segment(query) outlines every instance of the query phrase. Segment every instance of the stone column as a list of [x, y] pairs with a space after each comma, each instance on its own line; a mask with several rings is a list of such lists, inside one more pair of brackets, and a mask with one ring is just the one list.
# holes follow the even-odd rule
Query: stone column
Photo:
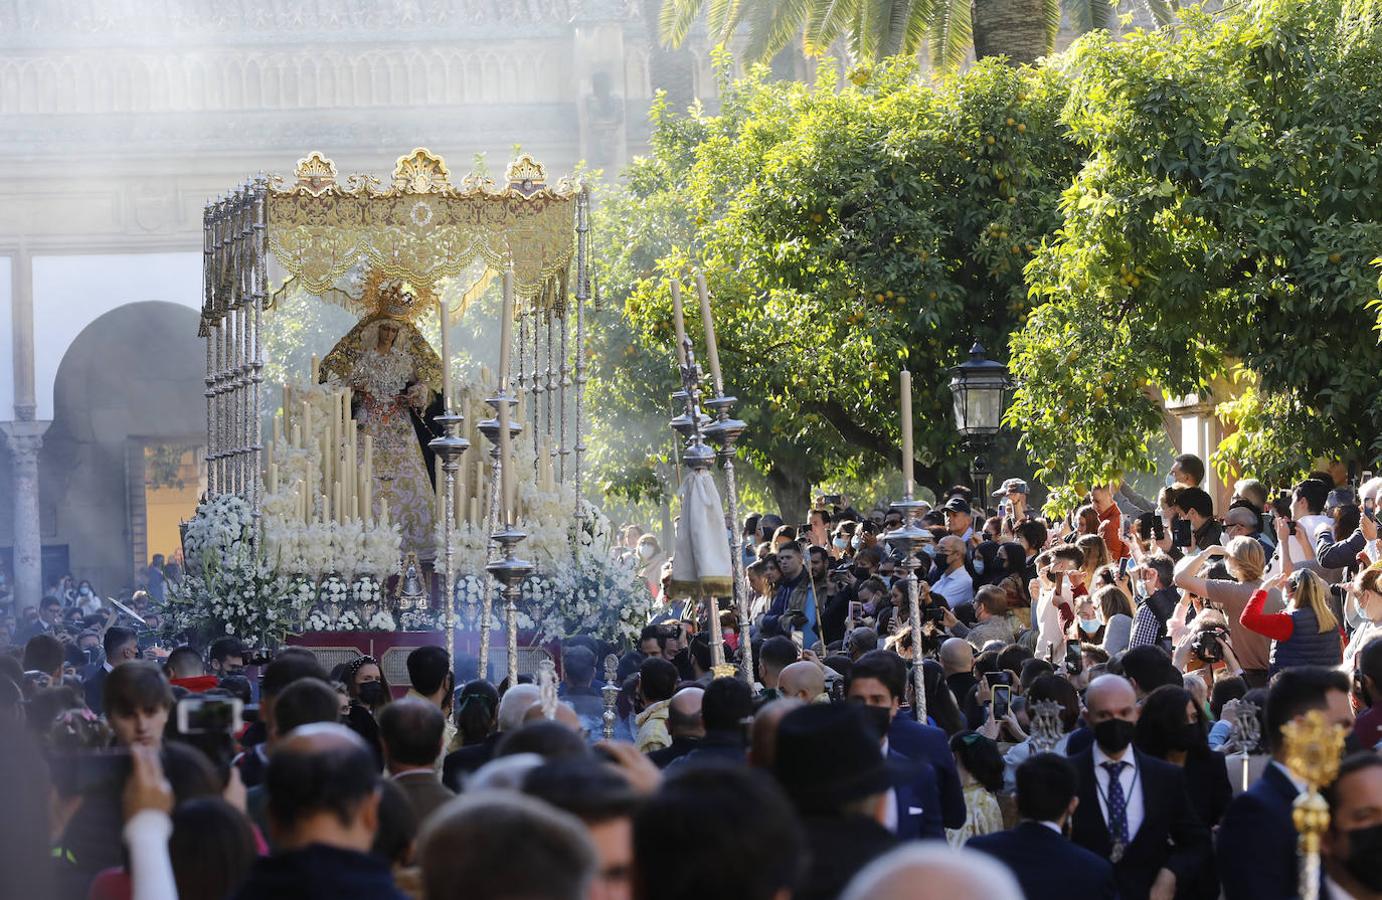
[[14, 596], [17, 610], [38, 604], [43, 586], [41, 582], [41, 551], [38, 462], [44, 433], [50, 422], [15, 421], [0, 424], [0, 430], [5, 434], [11, 457], [14, 536]]
[[16, 609], [37, 605], [42, 591], [38, 464], [43, 435], [50, 423], [36, 421], [35, 364], [31, 257], [22, 239], [11, 263], [12, 283], [13, 379], [14, 387], [13, 421], [0, 424], [11, 454], [14, 543], [14, 585]]
[[31, 256], [22, 241], [12, 257], [11, 266], [12, 288], [12, 337], [14, 400], [13, 418], [21, 422], [34, 420], [36, 412], [35, 385], [35, 366]]

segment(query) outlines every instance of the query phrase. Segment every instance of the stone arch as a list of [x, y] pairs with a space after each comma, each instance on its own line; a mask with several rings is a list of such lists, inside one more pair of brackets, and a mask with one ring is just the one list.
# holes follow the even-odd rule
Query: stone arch
[[200, 386], [204, 375], [204, 346], [196, 339], [197, 311], [168, 301], [126, 303], [98, 317], [82, 330], [64, 353], [54, 384], [54, 420], [45, 438], [40, 463], [41, 519], [54, 523], [56, 543], [68, 545], [74, 569], [109, 591], [126, 584], [132, 574], [131, 511], [128, 466], [132, 448], [142, 456], [143, 442], [196, 443], [205, 439], [205, 403]]

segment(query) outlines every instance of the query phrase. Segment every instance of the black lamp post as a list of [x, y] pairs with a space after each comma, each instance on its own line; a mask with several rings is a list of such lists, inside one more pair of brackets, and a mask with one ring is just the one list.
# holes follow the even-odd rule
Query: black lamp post
[[957, 429], [974, 454], [971, 476], [980, 508], [987, 506], [990, 468], [984, 456], [1001, 426], [1004, 407], [1005, 392], [1012, 386], [1005, 365], [986, 359], [984, 349], [977, 341], [969, 351], [969, 359], [952, 370], [951, 388]]

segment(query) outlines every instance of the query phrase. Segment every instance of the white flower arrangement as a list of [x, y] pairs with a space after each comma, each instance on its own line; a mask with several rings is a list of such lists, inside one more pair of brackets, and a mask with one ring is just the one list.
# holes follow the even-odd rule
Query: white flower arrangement
[[377, 604], [381, 603], [382, 593], [380, 585], [373, 577], [365, 576], [356, 579], [351, 585], [351, 601], [358, 606], [363, 606], [367, 604]]
[[200, 504], [184, 535], [186, 573], [180, 585], [170, 584], [165, 609], [165, 630], [173, 634], [234, 635], [251, 644], [276, 644], [295, 627], [299, 615], [292, 587], [256, 544], [253, 514], [247, 502], [235, 495], [220, 495]]
[[393, 617], [385, 608], [381, 607], [369, 617], [367, 623], [368, 629], [374, 631], [393, 631], [398, 628]]

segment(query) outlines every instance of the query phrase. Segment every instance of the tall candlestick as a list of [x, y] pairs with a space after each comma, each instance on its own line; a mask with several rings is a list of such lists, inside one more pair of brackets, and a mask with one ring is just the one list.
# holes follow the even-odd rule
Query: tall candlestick
[[443, 410], [450, 412], [453, 397], [450, 371], [451, 363], [451, 348], [447, 310], [447, 302], [439, 292], [438, 301], [438, 308], [439, 324], [441, 335], [441, 347]]
[[913, 456], [913, 427], [911, 373], [905, 368], [901, 371], [900, 382], [900, 397], [902, 444], [902, 466], [905, 496], [910, 499], [913, 495], [914, 483]]
[[696, 273], [696, 281], [706, 338], [707, 352], [713, 383], [717, 396], [722, 396], [724, 392], [719, 360], [717, 343], [711, 306], [706, 280], [704, 275], [699, 269]]
[[301, 424], [295, 424], [292, 426], [291, 441], [291, 446], [295, 449], [301, 449], [302, 445], [302, 441]]
[[685, 339], [684, 320], [679, 280], [673, 279], [670, 284], [673, 307], [673, 315], [675, 335], [675, 351], [679, 366], [686, 366], [686, 359], [684, 345]]
[[511, 264], [504, 269], [502, 285], [502, 301], [501, 337], [499, 363], [499, 389], [501, 393], [507, 389], [509, 378], [510, 346], [512, 339], [512, 331], [514, 300], [513, 274]]
[[307, 401], [302, 401], [302, 432], [304, 440], [315, 446], [317, 442], [314, 435], [313, 426], [311, 404]]
[[290, 415], [292, 409], [291, 390], [286, 381], [281, 386], [281, 395], [282, 397], [281, 406], [283, 417], [284, 428], [286, 432], [291, 433], [290, 428], [291, 424]]
[[501, 490], [500, 507], [502, 524], [514, 524], [516, 513], [514, 506], [514, 470], [516, 462], [512, 451], [507, 400], [501, 400], [498, 406], [498, 414]]

